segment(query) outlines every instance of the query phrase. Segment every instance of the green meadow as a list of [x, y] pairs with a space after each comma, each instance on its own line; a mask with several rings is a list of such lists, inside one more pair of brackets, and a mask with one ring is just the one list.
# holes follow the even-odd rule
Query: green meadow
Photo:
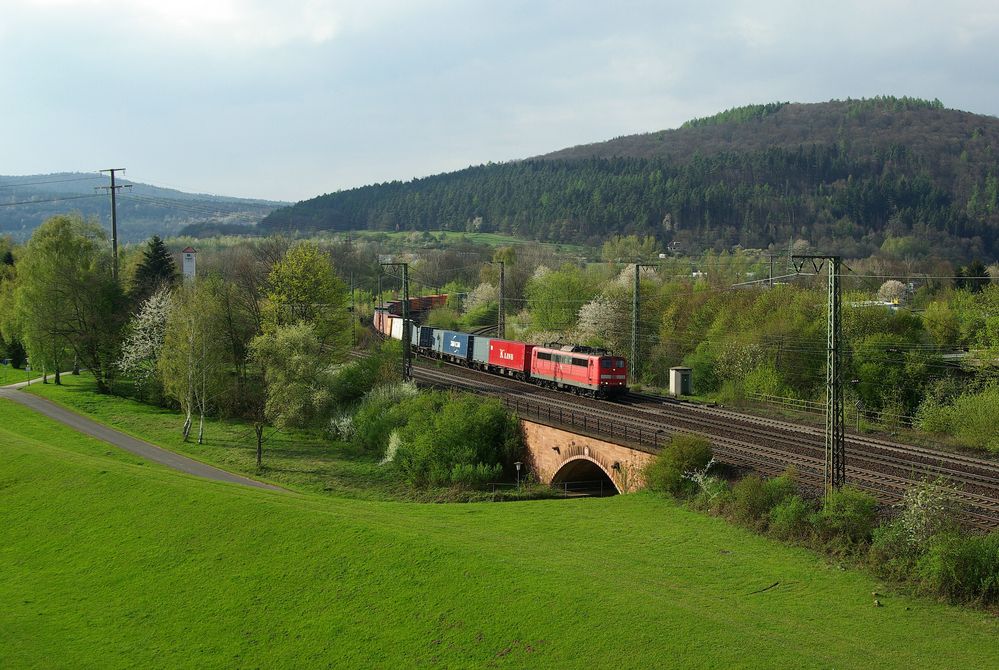
[[40, 377], [40, 373], [36, 371], [25, 371], [24, 369], [14, 368], [10, 365], [6, 365], [0, 364], [0, 386], [17, 383]]
[[882, 586], [869, 577], [646, 494], [597, 499], [437, 505], [265, 491], [196, 479], [131, 457], [0, 398], [0, 668], [178, 668], [287, 667], [398, 668], [751, 667], [836, 668], [999, 667], [999, 623], [987, 614], [881, 591], [879, 608], [870, 594]]

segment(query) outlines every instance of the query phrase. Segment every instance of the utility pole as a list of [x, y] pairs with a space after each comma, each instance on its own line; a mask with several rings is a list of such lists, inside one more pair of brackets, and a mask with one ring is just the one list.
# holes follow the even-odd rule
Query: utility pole
[[770, 253], [769, 258], [769, 270], [768, 285], [771, 289], [773, 286], [773, 279], [774, 261], [776, 256]]
[[500, 265], [499, 296], [497, 332], [497, 337], [505, 338], [505, 261], [487, 261], [490, 263]]
[[824, 476], [826, 492], [841, 488], [845, 482], [845, 440], [844, 397], [842, 377], [841, 344], [842, 338], [841, 315], [841, 291], [839, 279], [841, 272], [841, 256], [803, 255], [792, 255], [791, 260], [796, 272], [800, 272], [806, 261], [810, 261], [812, 267], [816, 273], [820, 272], [824, 264], [828, 263], [828, 290], [826, 400], [825, 455]]
[[649, 267], [653, 268], [658, 267], [658, 264], [644, 264], [635, 262], [635, 269], [633, 299], [632, 330], [631, 357], [631, 380], [634, 384], [637, 380], [639, 368], [638, 364], [639, 322], [640, 290], [640, 269], [644, 267]]
[[[350, 272], [350, 284], [351, 306], [350, 310], [351, 316], [351, 323], [352, 347], [356, 347], [356, 311], [355, 294], [354, 273]], [[349, 243], [349, 236], [348, 241]]]
[[410, 320], [409, 307], [409, 292], [408, 263], [381, 263], [381, 267], [391, 266], [398, 267], [402, 267], [403, 273], [402, 279], [403, 285], [403, 305], [402, 362], [402, 375], [404, 380], [410, 380], [412, 375]]
[[115, 178], [116, 172], [124, 172], [125, 168], [101, 169], [102, 174], [105, 172], [110, 174], [110, 186], [98, 187], [94, 189], [109, 190], [111, 197], [112, 247], [113, 257], [113, 276], [116, 282], [118, 278], [118, 244], [116, 214], [116, 196], [117, 190], [124, 188], [131, 188], [131, 185], [116, 185]]

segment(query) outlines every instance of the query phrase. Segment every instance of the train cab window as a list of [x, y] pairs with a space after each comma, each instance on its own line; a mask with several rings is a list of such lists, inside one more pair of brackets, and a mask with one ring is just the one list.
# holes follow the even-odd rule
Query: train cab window
[[600, 359], [600, 367], [603, 369], [609, 369], [613, 368], [613, 359], [605, 358]]
[[587, 359], [582, 358], [571, 357], [571, 365], [576, 366], [587, 367]]
[[624, 359], [619, 358], [617, 359], [616, 360], [616, 367], [619, 368], [624, 368], [625, 364]]

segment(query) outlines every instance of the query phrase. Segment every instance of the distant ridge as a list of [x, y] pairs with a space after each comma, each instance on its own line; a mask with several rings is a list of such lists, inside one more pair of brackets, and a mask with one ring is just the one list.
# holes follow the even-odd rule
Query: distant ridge
[[[119, 177], [118, 183], [131, 185], [130, 189], [121, 191], [118, 200], [119, 233], [124, 242], [143, 240], [156, 233], [162, 237], [182, 233], [188, 226], [202, 227], [208, 226], [223, 227], [230, 233], [251, 226], [275, 209], [289, 203], [192, 193], [135, 182]], [[108, 184], [106, 174], [65, 172], [59, 173], [17, 176], [0, 176], [0, 235], [7, 234], [19, 240], [26, 239], [37, 226], [50, 216], [71, 211], [78, 211], [88, 217], [94, 216], [106, 223], [110, 216], [110, 203], [106, 192], [95, 191], [95, 187]]]
[[650, 235], [689, 251], [704, 249], [787, 247], [790, 240], [802, 240], [827, 252], [862, 257], [879, 251], [909, 257], [932, 255], [959, 258], [999, 256], [999, 119], [945, 108], [939, 100], [886, 97], [810, 104], [772, 103], [735, 108], [711, 117], [691, 120], [680, 128], [633, 135], [565, 149], [516, 162], [482, 165], [405, 182], [389, 182], [323, 195], [271, 213], [260, 224], [261, 231], [434, 230], [494, 231], [542, 241], [599, 243], [613, 234]]

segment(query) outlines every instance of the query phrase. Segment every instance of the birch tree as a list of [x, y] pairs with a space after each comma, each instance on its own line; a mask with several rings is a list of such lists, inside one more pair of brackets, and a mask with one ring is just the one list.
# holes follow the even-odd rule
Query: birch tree
[[166, 321], [162, 350], [158, 366], [163, 382], [165, 394], [178, 402], [185, 417], [182, 432], [185, 441], [189, 438], [195, 411], [199, 416], [198, 444], [204, 440], [204, 417], [223, 391], [226, 374], [226, 359], [227, 347], [223, 333], [223, 317], [217, 297], [217, 278], [195, 282], [178, 289], [173, 296], [173, 306]]

